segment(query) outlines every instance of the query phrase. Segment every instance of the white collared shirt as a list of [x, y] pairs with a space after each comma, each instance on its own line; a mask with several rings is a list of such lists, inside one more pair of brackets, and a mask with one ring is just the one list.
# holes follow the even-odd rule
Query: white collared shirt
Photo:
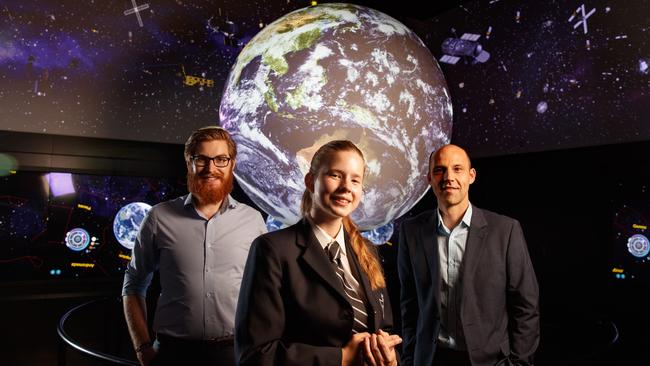
[[440, 263], [440, 280], [441, 326], [438, 339], [445, 347], [460, 350], [466, 350], [466, 345], [460, 318], [462, 299], [462, 290], [460, 277], [464, 254], [472, 216], [472, 206], [470, 203], [460, 223], [450, 230], [444, 224], [440, 211], [436, 210], [438, 217], [438, 225], [436, 229], [437, 244]]
[[352, 274], [350, 264], [347, 256], [344, 231], [342, 224], [335, 238], [334, 239], [310, 219], [309, 220], [310, 224], [317, 240], [322, 247], [324, 251], [332, 241], [336, 240], [340, 247], [340, 258], [345, 274], [346, 279], [352, 286], [357, 293], [358, 294], [362, 294], [359, 282], [354, 277]]

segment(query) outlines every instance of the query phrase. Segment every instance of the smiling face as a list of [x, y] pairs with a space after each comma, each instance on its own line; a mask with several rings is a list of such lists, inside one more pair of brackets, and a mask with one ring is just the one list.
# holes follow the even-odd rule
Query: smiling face
[[465, 208], [469, 203], [468, 194], [470, 185], [475, 181], [476, 172], [471, 166], [470, 160], [466, 152], [460, 147], [453, 145], [446, 145], [438, 150], [431, 158], [427, 178], [433, 190], [438, 202], [438, 206], [444, 209], [459, 205]]
[[308, 190], [311, 194], [313, 203], [309, 214], [315, 222], [337, 221], [351, 214], [358, 206], [362, 196], [363, 178], [365, 167], [363, 158], [355, 150], [333, 151], [329, 156], [324, 159], [316, 174], [308, 173], [305, 177], [305, 182]]
[[[187, 179], [189, 191], [198, 199], [201, 204], [215, 204], [220, 202], [231, 192], [233, 185], [233, 169], [236, 162], [232, 159], [226, 167], [218, 168], [212, 160], [200, 167], [190, 159], [187, 163], [188, 175]], [[229, 152], [228, 145], [225, 140], [211, 140], [201, 142], [197, 145], [195, 150], [192, 155], [210, 158], [219, 157], [230, 157]]]

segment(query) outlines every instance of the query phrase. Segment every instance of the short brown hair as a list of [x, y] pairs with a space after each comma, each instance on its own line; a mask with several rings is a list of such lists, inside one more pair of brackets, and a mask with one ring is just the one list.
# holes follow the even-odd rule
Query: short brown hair
[[230, 158], [234, 159], [236, 158], [237, 150], [236, 144], [227, 130], [219, 126], [207, 126], [198, 129], [191, 134], [185, 144], [184, 153], [186, 163], [196, 151], [197, 145], [205, 141], [222, 140], [227, 142]]

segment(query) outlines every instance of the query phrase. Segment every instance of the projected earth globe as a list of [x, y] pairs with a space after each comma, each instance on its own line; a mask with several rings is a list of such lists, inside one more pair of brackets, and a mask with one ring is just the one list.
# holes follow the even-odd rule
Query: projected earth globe
[[452, 125], [452, 108], [446, 83], [437, 62], [418, 36], [394, 18], [372, 9], [353, 5], [330, 3], [297, 10], [282, 17], [261, 30], [242, 50], [232, 68], [224, 90], [220, 108], [221, 125], [232, 134], [238, 145], [236, 176], [242, 188], [257, 205], [284, 224], [293, 224], [300, 218], [299, 205], [304, 186], [303, 179], [313, 155], [322, 144], [334, 139], [350, 139], [364, 151], [367, 164], [363, 201], [352, 217], [362, 230], [370, 230], [387, 224], [408, 211], [426, 192], [428, 185], [425, 177], [429, 152], [449, 142]]
[[142, 202], [133, 202], [122, 207], [115, 216], [113, 224], [113, 231], [116, 238], [121, 245], [129, 250], [133, 249], [138, 231], [144, 218], [151, 208], [151, 206]]

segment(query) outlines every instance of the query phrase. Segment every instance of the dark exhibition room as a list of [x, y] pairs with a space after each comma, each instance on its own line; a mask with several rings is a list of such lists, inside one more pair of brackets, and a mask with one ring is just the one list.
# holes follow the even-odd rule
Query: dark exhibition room
[[[549, 366], [650, 365], [650, 295], [650, 1], [417, 0], [336, 2], [281, 0], [3, 0], [0, 4], [0, 360], [0, 365], [382, 365], [526, 365]], [[310, 244], [323, 246], [311, 263]], [[227, 361], [212, 350], [228, 352]]]

